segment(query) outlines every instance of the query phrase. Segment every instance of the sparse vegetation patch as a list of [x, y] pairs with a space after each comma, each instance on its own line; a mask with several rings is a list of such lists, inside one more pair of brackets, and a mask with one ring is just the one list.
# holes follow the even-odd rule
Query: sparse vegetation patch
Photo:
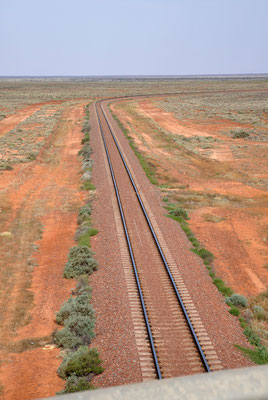
[[72, 247], [69, 253], [68, 257], [68, 261], [66, 264], [64, 271], [64, 277], [69, 279], [78, 277], [82, 275], [88, 274], [92, 274], [97, 269], [98, 265], [97, 261], [93, 258], [93, 253], [86, 244], [85, 246], [76, 246]]
[[[62, 329], [55, 332], [54, 336], [54, 340], [56, 344], [67, 351], [58, 370], [59, 376], [66, 380], [65, 389], [58, 394], [94, 389], [91, 382], [93, 377], [103, 371], [97, 350], [88, 348], [92, 340], [95, 336], [94, 330], [95, 324], [95, 311], [90, 303], [92, 291], [88, 281], [88, 275], [92, 274], [97, 268], [98, 264], [93, 255], [94, 254], [90, 248], [90, 237], [97, 234], [98, 230], [92, 227], [91, 218], [91, 203], [89, 200], [80, 210], [77, 219], [78, 227], [75, 234], [75, 239], [79, 244], [71, 248], [68, 255], [68, 260], [65, 266], [64, 273], [64, 278], [79, 278], [78, 282], [69, 299], [64, 303], [59, 311], [56, 315], [56, 321], [59, 325], [63, 325]], [[85, 122], [83, 126], [84, 138], [82, 141], [83, 147], [79, 154], [84, 157], [83, 169], [84, 173], [82, 179], [86, 185], [90, 185], [92, 163], [90, 158], [91, 150], [89, 143], [89, 112], [87, 106]], [[86, 163], [89, 169], [85, 168]]]
[[61, 115], [61, 109], [58, 105], [54, 110], [54, 106], [44, 106], [18, 125], [13, 129], [0, 138], [0, 170], [7, 170], [12, 169], [12, 164], [27, 163], [35, 160], [44, 144], [47, 138], [53, 131], [58, 120]]
[[[202, 246], [188, 225], [189, 211], [203, 207], [210, 207], [240, 209], [247, 207], [252, 207], [252, 199], [247, 199], [239, 195], [213, 192], [208, 188], [204, 193], [198, 189], [190, 190], [184, 175], [189, 173], [189, 182], [193, 181], [205, 185], [206, 180], [211, 178], [225, 186], [228, 181], [251, 186], [263, 185], [263, 181], [257, 181], [248, 174], [250, 166], [242, 171], [232, 167], [229, 158], [244, 158], [244, 148], [251, 145], [238, 142], [234, 145], [231, 138], [236, 139], [259, 140], [263, 141], [267, 140], [267, 130], [265, 126], [267, 119], [267, 109], [260, 110], [267, 93], [250, 93], [242, 94], [243, 99], [241, 104], [241, 93], [235, 93], [217, 94], [212, 92], [208, 94], [192, 93], [178, 98], [174, 96], [153, 102], [168, 111], [172, 111], [179, 119], [178, 123], [182, 128], [182, 133], [185, 125], [189, 135], [175, 134], [168, 132], [163, 128], [164, 122], [159, 126], [155, 119], [146, 117], [139, 111], [140, 107], [150, 115], [150, 103], [144, 101], [137, 106], [133, 102], [118, 104], [115, 109], [123, 114], [123, 122], [113, 115], [119, 126], [123, 131], [143, 167], [140, 157], [146, 155], [146, 160], [150, 165], [153, 176], [157, 176], [157, 182], [162, 182], [159, 186], [164, 195], [165, 208], [168, 212], [167, 216], [178, 222], [193, 246], [192, 251], [202, 259], [214, 284], [226, 299], [231, 314], [244, 320], [245, 335], [256, 348], [250, 349], [248, 353], [254, 354], [254, 360], [263, 363], [266, 357], [267, 339], [267, 311], [263, 304], [257, 304], [251, 305], [251, 300], [236, 293], [221, 279], [217, 277], [213, 267], [214, 255]], [[199, 125], [203, 125], [211, 129], [210, 123], [214, 124], [219, 137], [192, 135], [196, 126], [191, 123], [196, 119]], [[206, 222], [219, 223], [227, 218], [211, 213], [201, 215]], [[217, 128], [216, 124], [235, 126], [234, 122], [238, 122], [239, 127], [224, 132]], [[239, 155], [233, 153], [234, 146], [239, 147]], [[151, 148], [156, 149], [159, 160], [155, 158]], [[262, 146], [256, 145], [253, 150], [262, 151]], [[229, 136], [228, 140], [229, 148], [226, 144], [223, 135]], [[251, 337], [259, 337], [259, 341], [253, 341]], [[248, 127], [252, 122], [254, 129]], [[251, 96], [255, 103], [248, 100]], [[201, 153], [200, 149], [209, 150]]]
[[119, 126], [123, 132], [126, 138], [128, 139], [130, 146], [134, 152], [138, 159], [146, 175], [152, 184], [157, 185], [158, 183], [154, 169], [153, 165], [150, 161], [146, 159], [146, 156], [141, 153], [137, 148], [133, 140], [129, 134], [129, 131], [117, 117], [110, 109], [111, 112], [113, 117], [117, 122]]
[[93, 373], [96, 374], [103, 372], [103, 368], [100, 366], [101, 362], [98, 353], [96, 349], [90, 349], [86, 346], [82, 346], [76, 351], [68, 354], [64, 359], [61, 365], [58, 370], [59, 376], [64, 379], [65, 379], [73, 375], [81, 377], [83, 376], [87, 376]]

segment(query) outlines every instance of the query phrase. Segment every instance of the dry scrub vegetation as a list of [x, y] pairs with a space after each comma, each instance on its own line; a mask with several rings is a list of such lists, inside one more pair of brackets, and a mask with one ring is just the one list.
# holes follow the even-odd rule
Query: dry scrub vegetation
[[[268, 153], [267, 142], [268, 127], [267, 122], [268, 84], [251, 81], [238, 81], [234, 82], [207, 82], [206, 89], [197, 82], [188, 82], [189, 94], [149, 100], [136, 100], [111, 104], [111, 110], [152, 183], [160, 187], [170, 217], [177, 220], [193, 245], [193, 251], [202, 258], [214, 283], [223, 294], [230, 307], [230, 313], [240, 318], [240, 322], [250, 343], [255, 346], [255, 350], [243, 350], [257, 363], [268, 362], [267, 343], [268, 336], [267, 323], [268, 308], [266, 287], [268, 283], [267, 264], [267, 209], [268, 199], [266, 190], [268, 185], [267, 166]], [[238, 305], [236, 295], [241, 301]]]
[[33, 114], [17, 125], [16, 127], [0, 138], [0, 170], [11, 169], [13, 164], [23, 163], [35, 160], [45, 142], [46, 138], [52, 133], [58, 120], [61, 115], [62, 107], [55, 105], [44, 106]]
[[[48, 391], [47, 381], [53, 388], [60, 388], [62, 383], [55, 373], [58, 361], [53, 348], [48, 353], [46, 346], [53, 346], [51, 333], [55, 327], [54, 314], [56, 310], [63, 313], [60, 306], [68, 297], [71, 285], [62, 275], [68, 249], [72, 246], [77, 214], [85, 191], [79, 189], [93, 190], [88, 130], [84, 125], [82, 177], [80, 183], [76, 153], [80, 145], [77, 140], [81, 131], [80, 124], [83, 120], [84, 105], [95, 98], [138, 94], [181, 93], [181, 97], [170, 97], [156, 105], [163, 107], [173, 107], [179, 118], [183, 118], [180, 128], [197, 117], [199, 126], [196, 133], [174, 132], [155, 118], [138, 102], [117, 108], [126, 133], [149, 178], [160, 185], [164, 197], [184, 210], [190, 215], [189, 225], [199, 239], [215, 256], [213, 267], [232, 286], [239, 285], [247, 291], [251, 290], [250, 282], [236, 276], [240, 260], [249, 259], [249, 255], [238, 252], [235, 260], [227, 252], [213, 247], [213, 243], [224, 236], [229, 223], [237, 223], [237, 215], [250, 226], [251, 234], [233, 238], [228, 229], [226, 235], [232, 239], [231, 247], [241, 246], [248, 251], [257, 247], [250, 242], [253, 228], [254, 238], [259, 237], [257, 252], [253, 253], [260, 268], [253, 271], [264, 285], [262, 271], [268, 272], [262, 253], [266, 249], [268, 240], [263, 213], [267, 194], [256, 195], [255, 190], [262, 191], [267, 181], [265, 174], [266, 151], [264, 135], [267, 130], [265, 123], [265, 80], [232, 81], [182, 80], [105, 80], [99, 81], [82, 78], [68, 79], [0, 79], [0, 254], [1, 258], [0, 319], [1, 341], [0, 345], [1, 373], [4, 389], [14, 390], [23, 398], [30, 398], [31, 389], [39, 399], [55, 393]], [[66, 391], [91, 387], [91, 375], [102, 371], [95, 351], [89, 352], [83, 347], [72, 354], [72, 361], [67, 356], [59, 372], [60, 376], [67, 380]], [[249, 313], [241, 307], [240, 314], [265, 341], [263, 332], [267, 331], [267, 299], [261, 295], [248, 300]], [[89, 202], [80, 210], [75, 238], [78, 246], [89, 246], [91, 237], [98, 232], [91, 226]], [[64, 306], [73, 312], [73, 308], [89, 308], [90, 288], [81, 278], [70, 299], [77, 299]], [[92, 272], [97, 267], [91, 253], [86, 262]], [[21, 370], [30, 371], [29, 365], [37, 366], [32, 375], [22, 376]], [[92, 372], [85, 367], [81, 360], [92, 361]], [[73, 372], [76, 367], [80, 368], [80, 377], [74, 376]], [[233, 90], [250, 93], [250, 98], [244, 93], [228, 93]], [[74, 329], [70, 320], [66, 330]], [[242, 110], [239, 110], [239, 99], [243, 100]], [[241, 182], [247, 187], [239, 192]], [[203, 93], [202, 101], [195, 92]], [[222, 117], [227, 118], [230, 123], [222, 122]], [[220, 102], [220, 97], [226, 102], [224, 107]], [[207, 128], [206, 134], [199, 132]], [[228, 149], [225, 153], [226, 139]], [[37, 374], [38, 367], [42, 374]]]
[[28, 105], [36, 104], [44, 102], [76, 100], [98, 97], [106, 97], [130, 95], [141, 94], [180, 93], [202, 91], [211, 92], [219, 90], [224, 91], [235, 90], [239, 90], [244, 87], [248, 90], [262, 90], [264, 79], [243, 81], [237, 80], [206, 80], [202, 79], [198, 80], [154, 79], [135, 79], [131, 80], [123, 79], [115, 79], [109, 78], [101, 80], [76, 77], [78, 78], [48, 78], [50, 79], [39, 78], [17, 79], [19, 78], [0, 79], [0, 119], [4, 119], [9, 115]]
[[[267, 92], [260, 90], [260, 92], [244, 92], [241, 90], [245, 89], [250, 90], [250, 86], [241, 84], [239, 93], [228, 93], [228, 95], [224, 95], [221, 93], [215, 93], [203, 94], [201, 93], [185, 94], [182, 101], [178, 101], [178, 98], [167, 98], [158, 102], [161, 108], [174, 113], [179, 119], [186, 120], [212, 120], [226, 119], [241, 124], [250, 124], [256, 127], [267, 127], [268, 110], [267, 103]], [[257, 89], [256, 84], [253, 89]]]

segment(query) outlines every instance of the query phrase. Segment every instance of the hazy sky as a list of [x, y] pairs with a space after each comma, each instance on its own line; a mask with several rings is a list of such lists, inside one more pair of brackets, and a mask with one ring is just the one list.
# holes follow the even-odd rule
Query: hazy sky
[[238, 73], [268, 73], [268, 0], [43, 0], [0, 0], [0, 28], [1, 46], [0, 75], [116, 75], [205, 74]]

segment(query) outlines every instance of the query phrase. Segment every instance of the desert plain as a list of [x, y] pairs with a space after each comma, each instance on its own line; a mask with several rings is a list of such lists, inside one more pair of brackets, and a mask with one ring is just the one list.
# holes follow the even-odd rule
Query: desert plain
[[[69, 249], [75, 244], [74, 237], [77, 226], [77, 215], [86, 200], [98, 196], [98, 181], [94, 180], [95, 190], [83, 190], [80, 179], [81, 163], [77, 154], [81, 148], [82, 132], [85, 115], [85, 106], [99, 99], [138, 95], [142, 96], [110, 102], [109, 107], [139, 159], [151, 184], [155, 185], [161, 196], [163, 215], [168, 213], [175, 204], [187, 214], [187, 226], [201, 245], [213, 255], [207, 272], [220, 279], [236, 293], [247, 298], [247, 306], [239, 311], [253, 332], [259, 336], [262, 346], [267, 347], [268, 299], [268, 259], [267, 255], [268, 237], [267, 193], [268, 179], [268, 81], [263, 77], [241, 79], [236, 78], [224, 79], [102, 79], [70, 78], [0, 79], [0, 356], [0, 374], [1, 394], [4, 399], [31, 399], [50, 396], [64, 388], [64, 382], [56, 373], [61, 361], [58, 349], [53, 341], [53, 333], [58, 327], [55, 321], [55, 314], [70, 294], [75, 282], [63, 278], [63, 270]], [[102, 238], [101, 231], [90, 240], [97, 260]], [[96, 205], [99, 214], [95, 219], [97, 229], [102, 217], [102, 209]], [[93, 171], [98, 169], [98, 160], [94, 159]], [[98, 319], [98, 301], [94, 305]], [[107, 387], [108, 378], [100, 384]], [[106, 232], [105, 247], [109, 249]]]

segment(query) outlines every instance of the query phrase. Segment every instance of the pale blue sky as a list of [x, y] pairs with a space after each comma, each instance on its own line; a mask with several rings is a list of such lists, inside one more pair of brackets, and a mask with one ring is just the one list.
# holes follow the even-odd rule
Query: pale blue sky
[[268, 73], [268, 0], [79, 0], [0, 0], [0, 28], [1, 46], [0, 75], [160, 75], [244, 73]]

